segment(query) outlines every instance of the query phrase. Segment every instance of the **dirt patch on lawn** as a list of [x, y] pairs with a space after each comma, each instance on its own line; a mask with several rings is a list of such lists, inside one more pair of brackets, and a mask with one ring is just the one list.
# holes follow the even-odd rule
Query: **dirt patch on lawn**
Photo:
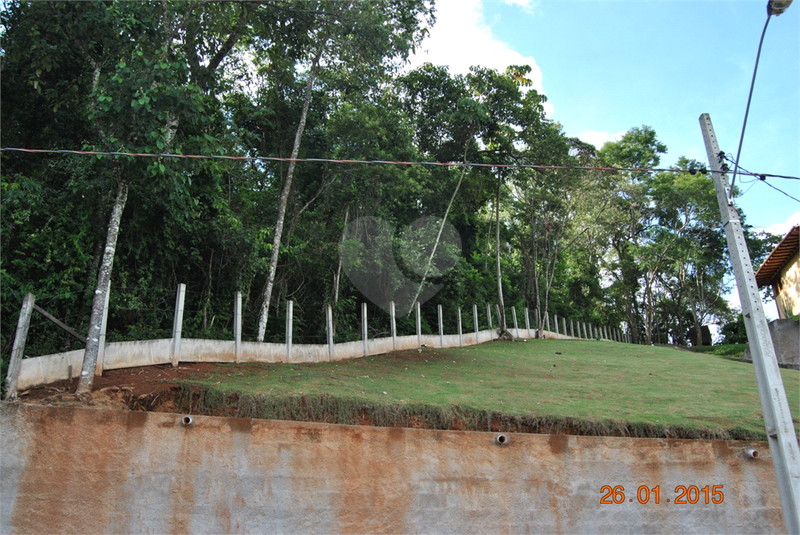
[[99, 408], [122, 410], [140, 410], [162, 412], [179, 412], [175, 402], [175, 395], [179, 388], [179, 381], [208, 374], [216, 368], [216, 363], [184, 363], [175, 368], [171, 364], [148, 366], [105, 371], [102, 376], [95, 376], [91, 395], [79, 399], [75, 394], [78, 383], [78, 377], [32, 388], [18, 393], [18, 400], [22, 402], [55, 406], [89, 406]]

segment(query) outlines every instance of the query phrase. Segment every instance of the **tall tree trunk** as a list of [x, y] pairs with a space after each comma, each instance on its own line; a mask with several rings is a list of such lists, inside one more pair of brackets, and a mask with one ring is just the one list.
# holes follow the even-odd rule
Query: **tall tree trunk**
[[[336, 311], [338, 303], [340, 291], [340, 287], [342, 267], [342, 258], [340, 254], [337, 269], [334, 278], [334, 311]], [[348, 223], [350, 206], [348, 206], [346, 210], [340, 244], [344, 239]], [[336, 320], [334, 314], [333, 323], [333, 335], [335, 335], [336, 329]]]
[[498, 294], [498, 299], [500, 312], [499, 323], [500, 321], [499, 337], [502, 339], [513, 339], [507, 330], [502, 283], [502, 275], [500, 257], [500, 224], [499, 220], [500, 214], [500, 196], [502, 181], [502, 177], [498, 176], [498, 182], [495, 211], [496, 219], [495, 223], [496, 225], [496, 271]]
[[121, 179], [119, 166], [115, 166], [115, 175], [117, 175], [118, 189], [108, 226], [106, 244], [99, 272], [96, 290], [95, 290], [89, 328], [81, 373], [76, 393], [78, 396], [90, 393], [92, 388], [99, 351], [99, 342], [102, 319], [108, 285], [111, 275], [122, 215], [127, 199], [129, 186], [128, 182]]
[[419, 284], [415, 295], [410, 304], [410, 308], [405, 315], [410, 315], [426, 281], [427, 276], [432, 262], [440, 242], [441, 236], [451, 209], [467, 170], [466, 159], [469, 142], [465, 145], [462, 168], [458, 182], [449, 202], [441, 223], [434, 246], [429, 257], [424, 270], [422, 278]]
[[317, 74], [318, 66], [323, 50], [323, 45], [313, 60], [305, 90], [304, 103], [294, 142], [286, 178], [280, 198], [278, 215], [274, 232], [269, 272], [259, 317], [257, 341], [262, 343], [265, 337], [268, 314], [277, 268], [280, 247], [288, 199], [292, 184], [294, 172], [308, 113], [312, 96], [312, 87]]

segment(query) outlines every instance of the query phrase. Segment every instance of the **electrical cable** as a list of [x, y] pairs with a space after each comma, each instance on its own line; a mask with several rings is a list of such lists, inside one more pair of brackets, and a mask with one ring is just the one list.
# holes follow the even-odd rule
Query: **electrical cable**
[[[694, 174], [698, 173], [705, 174], [716, 171], [704, 169], [654, 168], [620, 167], [579, 166], [533, 164], [511, 164], [460, 162], [445, 162], [370, 160], [337, 159], [321, 158], [293, 158], [261, 156], [199, 155], [191, 155], [167, 153], [141, 153], [110, 151], [86, 151], [59, 149], [38, 149], [7, 147], [2, 147], [0, 152], [7, 151], [30, 153], [45, 153], [92, 156], [135, 157], [186, 159], [203, 159], [245, 161], [263, 161], [348, 164], [421, 166], [493, 168], [514, 169], [586, 170], [617, 172], [622, 171], [687, 173]], [[745, 172], [744, 174], [760, 177], [776, 177], [798, 179], [798, 177], [790, 177], [761, 173], [753, 173]]]
[[[758, 180], [752, 180], [746, 182], [742, 180], [741, 183], [749, 183], [762, 182], [779, 192], [793, 200], [800, 202], [798, 199], [769, 183], [766, 180], [767, 175], [761, 175], [754, 173], [752, 173], [740, 165], [739, 168], [743, 170], [747, 174], [758, 178]], [[734, 164], [734, 162], [726, 153], [723, 157], [728, 161]], [[753, 186], [752, 186], [740, 195], [744, 196]]]
[[740, 138], [733, 175], [730, 187], [731, 194], [732, 196], [738, 170], [738, 163], [740, 158], [744, 135], [748, 117], [756, 76], [763, 43], [768, 24], [772, 14], [768, 9], [768, 15], [761, 35], [755, 64], [748, 97], [741, 135]]
[[797, 198], [783, 191], [769, 183], [765, 181], [760, 181], [762, 182], [768, 186], [772, 188], [793, 200], [798, 202], [799, 203], [800, 203], [800, 199]]

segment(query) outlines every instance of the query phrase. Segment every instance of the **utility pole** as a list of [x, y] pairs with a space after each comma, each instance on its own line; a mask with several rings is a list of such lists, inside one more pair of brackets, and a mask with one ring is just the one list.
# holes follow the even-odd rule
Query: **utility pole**
[[709, 114], [702, 114], [699, 119], [710, 165], [738, 290], [749, 344], [756, 376], [758, 388], [786, 529], [789, 534], [800, 534], [800, 451], [767, 322], [738, 213], [734, 205], [726, 171], [721, 166], [721, 154]]

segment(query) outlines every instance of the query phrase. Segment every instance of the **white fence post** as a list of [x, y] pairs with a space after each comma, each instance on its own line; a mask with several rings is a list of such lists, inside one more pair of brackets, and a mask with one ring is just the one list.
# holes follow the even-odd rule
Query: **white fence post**
[[438, 315], [439, 333], [440, 339], [439, 343], [439, 347], [443, 347], [443, 319], [442, 306], [440, 303], [438, 306]]
[[492, 330], [493, 328], [491, 310], [491, 305], [487, 304], [487, 314], [489, 329]]
[[526, 330], [530, 332], [530, 322], [529, 311], [528, 307], [525, 307], [524, 310], [525, 320]]
[[461, 311], [461, 307], [459, 306], [457, 310], [458, 312], [458, 328], [459, 342], [459, 346], [463, 346], [462, 320]]
[[286, 354], [287, 362], [291, 362], [292, 352], [293, 319], [293, 300], [287, 300], [286, 319], [286, 336], [285, 340], [286, 346]]
[[362, 329], [363, 351], [363, 355], [367, 357], [368, 349], [368, 340], [367, 317], [367, 304], [362, 302]]
[[557, 314], [554, 315], [554, 320], [555, 328], [556, 338], [558, 338], [560, 333], [559, 332], [559, 323]]
[[182, 324], [183, 318], [186, 285], [181, 282], [178, 286], [178, 290], [176, 300], [176, 305], [174, 314], [173, 333], [173, 337], [171, 349], [171, 357], [173, 367], [177, 367], [180, 359], [181, 347]]
[[96, 364], [95, 375], [102, 375], [104, 368], [104, 361], [106, 341], [107, 321], [109, 308], [110, 290], [111, 282], [109, 277], [109, 279], [106, 290], [103, 312], [101, 323], [101, 328], [99, 338], [98, 358]]
[[16, 399], [16, 387], [20, 372], [22, 360], [35, 299], [33, 294], [27, 293], [24, 297], [13, 344], [11, 357], [7, 373], [6, 382], [6, 389], [5, 400]]
[[475, 342], [478, 343], [479, 324], [478, 318], [477, 305], [473, 304], [473, 316], [474, 328], [476, 336], [476, 338]]
[[420, 347], [421, 345], [421, 306], [418, 300], [415, 304], [416, 318], [416, 332], [418, 341], [417, 346]]
[[390, 328], [392, 340], [392, 346], [393, 350], [396, 350], [396, 340], [397, 336], [396, 331], [395, 308], [395, 304], [393, 300], [390, 303]]
[[242, 294], [240, 290], [235, 293], [234, 312], [234, 343], [235, 363], [241, 363], [242, 343], [241, 337], [242, 319]]
[[333, 361], [335, 354], [335, 349], [333, 327], [333, 320], [332, 305], [327, 303], [325, 307], [326, 313], [326, 328], [328, 351], [329, 357], [329, 361]]
[[515, 334], [514, 332], [515, 337], [519, 337], [518, 321], [517, 320], [516, 307], [512, 305], [512, 315], [515, 332]]

